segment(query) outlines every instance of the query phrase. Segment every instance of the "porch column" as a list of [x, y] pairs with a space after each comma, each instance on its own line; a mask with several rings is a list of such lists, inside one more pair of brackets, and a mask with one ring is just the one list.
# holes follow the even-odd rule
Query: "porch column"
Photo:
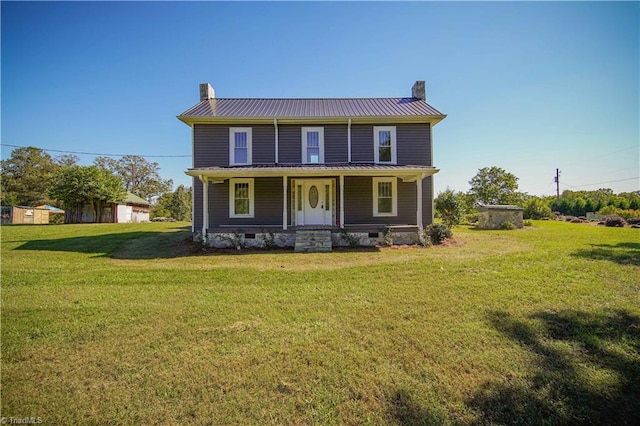
[[424, 225], [423, 224], [423, 209], [422, 188], [422, 184], [423, 176], [419, 175], [416, 180], [417, 196], [417, 225], [419, 229], [423, 229]]
[[288, 220], [287, 215], [287, 197], [288, 187], [287, 176], [283, 176], [283, 230], [287, 231], [287, 224]]
[[343, 228], [345, 225], [344, 220], [345, 222], [344, 207], [344, 175], [340, 175], [339, 182], [340, 180], [340, 226]]
[[209, 214], [208, 207], [209, 209], [208, 196], [208, 179], [202, 176], [200, 176], [203, 186], [203, 215], [202, 232], [202, 236], [206, 239], [206, 235], [209, 224]]

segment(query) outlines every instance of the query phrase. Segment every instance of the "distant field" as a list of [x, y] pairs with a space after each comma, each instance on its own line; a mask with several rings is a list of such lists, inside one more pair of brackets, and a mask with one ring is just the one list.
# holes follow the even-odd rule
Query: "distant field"
[[2, 247], [1, 400], [3, 417], [40, 417], [45, 424], [164, 424], [168, 423], [257, 424], [639, 424], [640, 416], [640, 230], [540, 221], [533, 227], [515, 231], [479, 231], [462, 227], [454, 229], [456, 244], [446, 247], [342, 251], [323, 254], [297, 254], [290, 251], [199, 254], [182, 241], [190, 234], [185, 223], [31, 226], [0, 227]]

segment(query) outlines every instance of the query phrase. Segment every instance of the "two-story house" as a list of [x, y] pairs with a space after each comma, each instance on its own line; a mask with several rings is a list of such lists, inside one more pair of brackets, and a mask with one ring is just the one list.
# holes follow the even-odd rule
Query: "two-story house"
[[193, 178], [194, 238], [204, 238], [211, 246], [222, 247], [238, 244], [260, 246], [268, 239], [282, 246], [294, 246], [305, 230], [319, 230], [310, 239], [329, 238], [328, 250], [332, 245], [344, 245], [345, 232], [365, 246], [380, 243], [383, 236], [392, 231], [395, 242], [417, 242], [417, 232], [433, 220], [433, 175], [439, 171], [433, 167], [432, 127], [446, 116], [425, 102], [425, 81], [416, 81], [410, 97], [386, 98], [296, 99], [251, 99], [217, 98], [210, 84], [200, 84], [200, 102], [178, 116], [192, 131], [193, 167], [185, 172]]

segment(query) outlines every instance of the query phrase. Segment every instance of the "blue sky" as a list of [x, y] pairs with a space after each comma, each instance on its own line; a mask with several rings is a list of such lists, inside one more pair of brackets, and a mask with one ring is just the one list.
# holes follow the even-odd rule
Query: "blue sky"
[[[218, 97], [407, 97], [415, 80], [427, 81], [427, 102], [449, 116], [434, 128], [434, 163], [441, 171], [435, 178], [436, 192], [449, 188], [464, 192], [479, 167], [499, 166], [519, 177], [520, 190], [537, 195], [555, 194], [555, 168], [561, 169], [561, 189], [594, 190], [604, 186], [619, 192], [640, 190], [640, 33], [640, 3], [615, 3], [497, 2], [353, 3], [90, 2], [0, 3], [2, 23], [1, 106], [2, 143], [70, 151], [168, 156], [191, 154], [190, 129], [174, 117], [198, 102], [198, 83], [211, 82]], [[184, 172], [191, 164], [190, 157], [147, 158], [160, 163], [162, 176], [177, 183], [191, 184]], [[91, 164], [93, 156], [81, 155], [81, 164]], [[13, 148], [2, 146], [2, 158], [7, 158]]]

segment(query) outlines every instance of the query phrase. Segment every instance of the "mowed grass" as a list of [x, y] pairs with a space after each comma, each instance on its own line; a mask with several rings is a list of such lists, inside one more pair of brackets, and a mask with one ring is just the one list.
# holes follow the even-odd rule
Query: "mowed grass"
[[220, 253], [198, 253], [186, 248], [187, 224], [164, 223], [104, 225], [2, 226], [2, 417], [35, 416], [50, 424], [568, 424], [582, 423], [633, 424], [640, 420], [640, 230], [537, 221], [534, 227], [515, 231], [479, 231], [459, 226], [453, 231], [458, 244], [445, 247], [342, 251], [323, 254], [296, 254], [291, 251]]

